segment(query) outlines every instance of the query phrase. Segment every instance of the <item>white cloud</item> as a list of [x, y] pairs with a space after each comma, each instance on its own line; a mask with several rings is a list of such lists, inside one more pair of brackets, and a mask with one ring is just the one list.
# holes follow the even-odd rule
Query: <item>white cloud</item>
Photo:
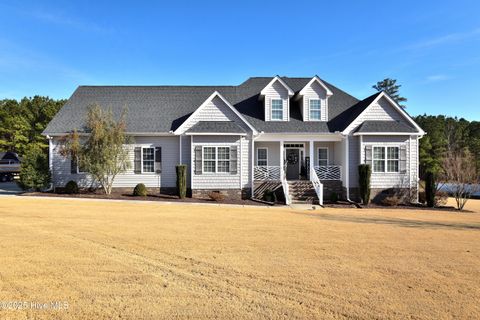
[[418, 42], [413, 44], [408, 47], [410, 49], [423, 49], [438, 46], [459, 42], [467, 40], [478, 37], [480, 37], [480, 28], [476, 28], [476, 29], [464, 32], [454, 33], [448, 34], [438, 37], [433, 38]]
[[450, 77], [444, 74], [433, 74], [435, 75], [430, 75], [426, 77], [426, 81], [429, 82], [433, 82], [444, 81], [450, 79]]

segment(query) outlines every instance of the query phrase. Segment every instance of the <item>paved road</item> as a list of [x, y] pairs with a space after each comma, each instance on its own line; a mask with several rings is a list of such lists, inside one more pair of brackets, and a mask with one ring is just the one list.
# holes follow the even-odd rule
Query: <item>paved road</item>
[[17, 182], [0, 182], [0, 195], [10, 195], [17, 194], [22, 192], [22, 189], [15, 183]]

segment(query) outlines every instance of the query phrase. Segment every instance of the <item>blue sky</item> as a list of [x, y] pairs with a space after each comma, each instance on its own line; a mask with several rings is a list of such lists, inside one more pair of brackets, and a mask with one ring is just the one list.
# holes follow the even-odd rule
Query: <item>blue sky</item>
[[1, 1], [0, 6], [0, 98], [19, 98], [38, 94], [67, 99], [78, 85], [87, 85], [238, 84], [250, 76], [312, 76], [316, 74], [358, 98], [363, 98], [373, 93], [372, 84], [386, 77], [396, 78], [402, 86], [401, 94], [408, 98], [407, 111], [414, 115], [426, 113], [454, 115], [480, 121], [480, 1], [287, 1], [238, 1], [234, 4], [227, 1], [171, 1], [167, 2], [127, 1]]

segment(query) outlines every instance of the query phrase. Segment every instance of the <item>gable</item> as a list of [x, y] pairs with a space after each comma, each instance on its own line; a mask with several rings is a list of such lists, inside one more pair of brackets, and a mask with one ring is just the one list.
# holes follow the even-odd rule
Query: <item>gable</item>
[[[414, 120], [409, 121], [409, 117], [407, 113], [402, 113], [389, 99], [385, 94], [381, 94], [378, 98], [373, 101], [366, 109], [347, 126], [343, 133], [348, 134], [358, 129], [361, 124], [365, 121], [392, 121], [402, 124], [400, 125], [411, 126], [413, 121]], [[416, 133], [421, 132], [416, 130]], [[417, 127], [419, 126], [415, 124]]]
[[240, 118], [224, 100], [217, 94], [211, 98], [207, 99], [207, 101], [203, 104], [180, 126], [175, 133], [178, 134], [182, 134], [200, 122], [233, 122], [241, 128], [246, 132], [250, 132], [251, 128], [246, 124], [244, 120]]

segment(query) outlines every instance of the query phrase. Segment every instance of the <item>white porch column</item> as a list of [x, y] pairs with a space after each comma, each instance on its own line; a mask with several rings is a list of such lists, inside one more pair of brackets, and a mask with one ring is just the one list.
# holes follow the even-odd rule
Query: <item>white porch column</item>
[[254, 160], [255, 153], [254, 144], [254, 136], [252, 132], [251, 139], [251, 164], [250, 168], [251, 172], [250, 171], [251, 179], [251, 196], [253, 199], [254, 193], [254, 169], [255, 165]]
[[179, 135], [179, 164], [182, 164], [182, 135]]
[[311, 176], [311, 174], [314, 170], [315, 161], [314, 160], [314, 142], [315, 141], [311, 140], [309, 142], [309, 148], [310, 166], [310, 172], [308, 172], [308, 174], [310, 178], [310, 180], [312, 179]]
[[284, 161], [284, 142], [282, 139], [280, 142], [280, 176], [281, 180], [283, 180], [285, 176]]

